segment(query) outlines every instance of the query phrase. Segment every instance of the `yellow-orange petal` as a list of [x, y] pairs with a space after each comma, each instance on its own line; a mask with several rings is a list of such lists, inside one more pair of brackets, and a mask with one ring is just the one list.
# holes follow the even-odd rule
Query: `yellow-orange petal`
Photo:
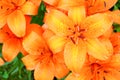
[[67, 11], [72, 8], [75, 7], [80, 6], [85, 4], [85, 1], [83, 0], [60, 0], [58, 6], [57, 4], [57, 8], [63, 9]]
[[82, 20], [84, 20], [86, 16], [86, 13], [85, 6], [78, 6], [80, 7], [75, 7], [71, 8], [68, 12], [68, 16], [72, 19], [75, 25], [80, 25]]
[[[111, 15], [114, 22], [120, 24], [120, 10], [115, 10], [111, 12], [110, 15]], [[109, 13], [108, 12], [108, 14], [109, 14]]]
[[101, 60], [105, 60], [109, 58], [111, 55], [110, 51], [108, 51], [105, 45], [96, 38], [91, 38], [93, 39], [87, 39], [86, 42], [85, 42], [88, 50], [88, 54], [92, 56], [97, 59]]
[[105, 80], [119, 80], [116, 78], [114, 78], [116, 77], [111, 74], [105, 74], [104, 77], [105, 75]]
[[41, 54], [41, 50], [42, 52], [45, 46], [45, 43], [43, 38], [41, 36], [34, 32], [31, 32], [28, 36], [24, 38], [22, 44], [23, 44], [23, 48], [29, 53], [35, 55], [40, 55]]
[[59, 3], [60, 0], [43, 0], [44, 2], [50, 5], [55, 6]]
[[[113, 8], [113, 4], [114, 6], [117, 1], [118, 0], [92, 0], [95, 2], [92, 2], [93, 4], [88, 3], [88, 14], [91, 14], [95, 13], [109, 10], [112, 6]], [[88, 1], [90, 0], [86, 0]]]
[[23, 5], [22, 5], [20, 10], [22, 10], [22, 12], [26, 15], [37, 15], [38, 9], [38, 7], [36, 5], [29, 1], [28, 1]]
[[52, 36], [56, 35], [53, 33], [54, 32], [49, 29], [46, 29], [43, 34], [43, 36], [47, 42]]
[[110, 38], [110, 37], [113, 32], [113, 27], [110, 27], [103, 35], [98, 38], [106, 38], [106, 39]]
[[77, 75], [76, 77], [73, 73], [70, 73], [66, 78], [65, 80], [79, 80]]
[[120, 67], [120, 54], [116, 54], [114, 55], [113, 55], [111, 60], [109, 64], [107, 64], [114, 68], [117, 69], [119, 69]]
[[23, 14], [20, 10], [17, 10], [15, 11], [8, 16], [7, 21], [9, 27], [14, 34], [18, 37], [23, 37], [25, 35], [26, 29], [26, 23], [25, 18]]
[[8, 40], [4, 42], [2, 49], [2, 53], [3, 57], [6, 61], [11, 61], [16, 57], [20, 50], [20, 41], [17, 39], [11, 38], [13, 39], [8, 39]]
[[1, 67], [4, 63], [3, 59], [1, 57], [0, 59], [0, 65]]
[[82, 22], [81, 27], [81, 28], [86, 29], [86, 33], [85, 31], [84, 34], [86, 37], [98, 37], [102, 35], [104, 33], [111, 27], [113, 22], [111, 18], [106, 14], [98, 14], [100, 13], [93, 15], [89, 16]]
[[59, 79], [60, 79], [66, 76], [69, 72], [69, 70], [64, 63], [62, 63], [54, 62], [55, 70], [55, 74], [54, 72], [56, 78], [57, 77]]
[[38, 55], [28, 55], [24, 57], [23, 56], [22, 60], [24, 64], [28, 70], [34, 70], [38, 63], [40, 62], [39, 57]]
[[47, 28], [53, 31], [53, 32], [59, 35], [65, 35], [69, 34], [68, 31], [69, 28], [72, 28], [73, 30], [74, 24], [70, 19], [70, 18], [63, 13], [57, 10], [53, 10], [55, 9], [52, 10], [48, 13], [46, 15], [44, 20], [46, 25], [49, 27]]
[[0, 28], [1, 28], [6, 24], [7, 20], [7, 15], [5, 14], [0, 14]]
[[65, 45], [64, 54], [65, 63], [66, 65], [71, 71], [76, 72], [80, 72], [80, 71], [84, 64], [86, 59], [86, 47], [83, 41], [81, 39], [78, 44], [74, 44], [73, 42], [69, 42]]
[[102, 44], [106, 47], [107, 51], [111, 54], [113, 54], [113, 46], [109, 39], [102, 38], [100, 39], [99, 39]]
[[50, 63], [47, 64], [49, 65], [41, 64], [37, 64], [39, 65], [35, 68], [34, 75], [35, 80], [53, 80], [54, 76], [54, 71], [51, 71], [54, 69], [54, 65], [50, 62]]
[[52, 36], [48, 41], [49, 42], [47, 42], [50, 48], [53, 53], [57, 53], [63, 51], [64, 50], [64, 46], [67, 41], [65, 37], [58, 36], [54, 35], [56, 36]]

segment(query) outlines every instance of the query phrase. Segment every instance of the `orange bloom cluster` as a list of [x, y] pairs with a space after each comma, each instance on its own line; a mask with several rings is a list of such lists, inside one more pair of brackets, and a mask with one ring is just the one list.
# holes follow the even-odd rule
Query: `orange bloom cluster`
[[[0, 43], [3, 43], [2, 50], [2, 55], [5, 61], [12, 61], [16, 56], [20, 52], [25, 56], [21, 59], [28, 70], [34, 70], [34, 80], [53, 80], [55, 76], [56, 78], [60, 79], [66, 76], [66, 80], [119, 80], [120, 72], [120, 33], [116, 32], [116, 33], [113, 32], [113, 28], [112, 26], [114, 22], [120, 24], [120, 11], [118, 10], [112, 11], [108, 10], [118, 1], [116, 0], [43, 0], [46, 6], [47, 12], [44, 17], [44, 25], [40, 26], [37, 24], [30, 24], [31, 18], [29, 15], [36, 15], [38, 11], [38, 8], [42, 0], [0, 0]], [[0, 57], [0, 65], [4, 64], [4, 61]]]

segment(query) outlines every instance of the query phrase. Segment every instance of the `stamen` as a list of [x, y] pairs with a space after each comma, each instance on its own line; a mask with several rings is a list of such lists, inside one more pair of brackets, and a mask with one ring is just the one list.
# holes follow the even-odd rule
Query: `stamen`
[[1, 6], [1, 9], [3, 9], [3, 6]]
[[9, 10], [9, 8], [6, 9]]
[[104, 0], [104, 7], [106, 7], [106, 2]]
[[75, 42], [73, 38], [71, 36], [70, 40], [71, 39], [74, 44], [75, 44]]
[[103, 75], [103, 80], [107, 80], [106, 79]]

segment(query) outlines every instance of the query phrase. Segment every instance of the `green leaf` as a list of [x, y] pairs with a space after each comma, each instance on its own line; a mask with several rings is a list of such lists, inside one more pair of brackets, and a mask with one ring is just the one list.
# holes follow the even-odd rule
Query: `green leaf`
[[120, 32], [120, 24], [118, 24], [114, 23], [113, 26], [114, 32]]
[[32, 73], [34, 72], [26, 70], [25, 66], [24, 65], [21, 60], [21, 58], [24, 56], [20, 53], [19, 53], [16, 58], [12, 61], [10, 62], [6, 62], [4, 65], [0, 66], [0, 80], [35, 80], [33, 78], [33, 74]]
[[32, 19], [30, 23], [34, 23], [38, 24], [42, 26], [44, 23], [43, 21], [46, 11], [47, 13], [46, 8], [46, 7], [43, 1], [41, 1], [41, 3], [38, 9], [38, 14], [34, 16], [32, 16]]

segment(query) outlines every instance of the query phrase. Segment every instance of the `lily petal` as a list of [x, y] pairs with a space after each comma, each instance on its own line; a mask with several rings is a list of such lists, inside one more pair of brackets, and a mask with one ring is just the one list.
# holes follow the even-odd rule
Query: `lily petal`
[[79, 78], [72, 73], [70, 73], [65, 80], [79, 80]]
[[43, 38], [36, 33], [35, 32], [31, 32], [28, 36], [23, 39], [23, 43], [21, 44], [23, 44], [23, 48], [29, 53], [35, 55], [40, 55], [41, 53], [41, 52], [45, 46], [45, 42], [44, 42]]
[[74, 24], [70, 19], [69, 17], [68, 17], [63, 13], [57, 10], [51, 10], [49, 14], [48, 12], [45, 17], [45, 21], [44, 19], [46, 26], [47, 24], [48, 28], [58, 35], [64, 35], [64, 37], [67, 33], [68, 35], [68, 29], [70, 28], [74, 29]]
[[[14, 39], [8, 39], [8, 40], [4, 42], [2, 49], [2, 53], [3, 57], [6, 61], [11, 61], [16, 57], [20, 50], [20, 41], [16, 39], [12, 38]], [[17, 46], [17, 47], [16, 48], [16, 46]]]
[[107, 14], [110, 14], [111, 15], [114, 22], [120, 24], [120, 10], [115, 10]]
[[0, 14], [0, 28], [2, 28], [7, 22], [7, 15], [5, 14]]
[[96, 39], [92, 38], [94, 39], [87, 39], [86, 43], [88, 50], [88, 54], [96, 58], [97, 59], [101, 60], [105, 60], [109, 58], [111, 55], [111, 54], [107, 49], [105, 45], [97, 39], [95, 38]]
[[111, 67], [118, 69], [120, 68], [120, 54], [114, 54], [116, 55], [112, 56], [112, 58], [109, 64]]
[[117, 79], [113, 76], [114, 75], [109, 74], [105, 74], [105, 80], [119, 80]]
[[53, 53], [57, 53], [61, 51], [63, 51], [64, 47], [64, 46], [67, 41], [65, 37], [56, 36], [52, 36], [48, 41], [48, 44]]
[[68, 15], [73, 21], [75, 25], [80, 25], [82, 20], [84, 20], [84, 19], [86, 16], [85, 6], [81, 6], [72, 8], [68, 11]]
[[106, 14], [96, 14], [88, 17], [82, 22], [81, 27], [81, 28], [86, 29], [86, 32], [83, 34], [87, 37], [98, 37], [104, 33], [111, 27], [113, 22], [111, 18]]
[[51, 71], [53, 67], [54, 70], [53, 64], [51, 63], [48, 64], [50, 65], [38, 64], [38, 65], [35, 70], [34, 73], [35, 80], [53, 80], [54, 76], [54, 75], [53, 71]]
[[85, 4], [85, 1], [83, 0], [60, 0], [58, 5], [56, 6], [59, 8], [67, 11], [73, 7], [75, 7], [80, 6]]
[[65, 45], [64, 56], [65, 62], [67, 66], [71, 71], [76, 72], [80, 72], [81, 68], [82, 68], [84, 63], [86, 59], [86, 49], [85, 45], [82, 40], [78, 42], [80, 43], [78, 44], [73, 44], [73, 42], [69, 42]]
[[23, 56], [22, 60], [24, 64], [28, 70], [34, 70], [37, 65], [39, 62], [39, 56], [37, 55], [28, 55], [24, 57]]
[[7, 21], [9, 27], [14, 34], [18, 37], [23, 37], [25, 35], [26, 27], [26, 23], [25, 18], [23, 14], [20, 10], [17, 10], [15, 11], [8, 16]]
[[27, 1], [23, 6], [22, 4], [20, 11], [21, 9], [23, 13], [27, 15], [37, 15], [38, 9], [38, 7], [31, 2], [29, 1]]
[[69, 73], [69, 69], [67, 68], [65, 64], [56, 62], [55, 64], [54, 62], [55, 70], [55, 76], [60, 79], [67, 75]]
[[59, 2], [59, 0], [42, 0], [48, 4], [53, 5], [51, 6], [56, 6]]
[[[113, 8], [113, 4], [114, 6], [117, 1], [118, 0], [93, 0], [94, 2], [93, 3], [95, 4], [91, 5], [91, 3], [88, 7], [88, 14], [92, 14], [95, 13], [109, 10], [112, 6]], [[90, 0], [86, 0], [88, 1]], [[89, 4], [89, 3], [88, 2], [88, 4]]]

